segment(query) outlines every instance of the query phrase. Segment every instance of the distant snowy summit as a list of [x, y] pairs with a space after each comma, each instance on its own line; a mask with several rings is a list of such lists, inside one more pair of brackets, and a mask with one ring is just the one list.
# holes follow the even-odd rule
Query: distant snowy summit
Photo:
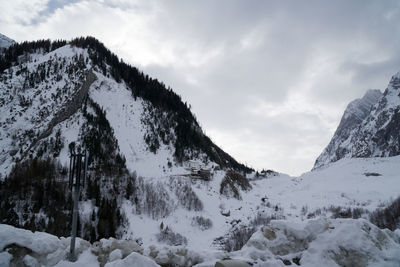
[[331, 162], [334, 162], [342, 158], [347, 154], [349, 146], [350, 137], [353, 131], [357, 129], [363, 121], [369, 114], [373, 106], [378, 102], [382, 95], [382, 94], [379, 90], [373, 89], [375, 90], [368, 90], [366, 94], [362, 98], [354, 100], [349, 103], [344, 113], [337, 129], [335, 132], [333, 137], [328, 145], [324, 150], [322, 154], [318, 157], [315, 163], [314, 169], [327, 164]]
[[15, 41], [0, 33], [0, 52], [15, 43]]
[[383, 94], [378, 90], [369, 90], [363, 98], [354, 100], [347, 106], [339, 125], [332, 139], [328, 145], [317, 159], [313, 169], [316, 169], [330, 163], [345, 157], [384, 157], [400, 155], [400, 73], [396, 73], [392, 78]]

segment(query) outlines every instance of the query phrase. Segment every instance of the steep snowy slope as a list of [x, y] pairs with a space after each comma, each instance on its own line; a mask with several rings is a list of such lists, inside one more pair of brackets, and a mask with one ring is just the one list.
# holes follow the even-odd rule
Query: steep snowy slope
[[[3, 209], [0, 218], [1, 222], [36, 230], [43, 230], [59, 235], [66, 235], [70, 230], [69, 220], [71, 197], [67, 178], [70, 152], [81, 148], [89, 150], [89, 173], [87, 182], [82, 191], [82, 200], [80, 204], [81, 236], [92, 241], [111, 236], [147, 239], [170, 243], [187, 243], [187, 238], [168, 230], [160, 231], [159, 225], [164, 217], [172, 226], [177, 216], [189, 221], [189, 229], [202, 227], [210, 221], [196, 213], [203, 211], [204, 206], [192, 187], [192, 180], [201, 179], [206, 183], [215, 173], [220, 183], [225, 177], [225, 171], [216, 171], [227, 168], [241, 172], [251, 170], [240, 164], [214, 144], [202, 131], [190, 110], [172, 90], [121, 61], [94, 38], [78, 38], [68, 43], [64, 41], [51, 42], [47, 40], [10, 46], [0, 58], [0, 111], [2, 115], [0, 119], [0, 205]], [[240, 198], [240, 189], [235, 188], [235, 181], [229, 180], [223, 191], [215, 184], [216, 197], [234, 191], [234, 197]], [[216, 236], [215, 232], [207, 237], [210, 244]], [[143, 220], [141, 225], [134, 224], [135, 220]], [[141, 227], [148, 230], [141, 232], [136, 231]]]
[[370, 114], [363, 122], [355, 133], [351, 140], [352, 145], [351, 154], [354, 157], [388, 157], [398, 155], [400, 154], [400, 72], [393, 76], [388, 86], [379, 102], [373, 107]]
[[[90, 105], [97, 105], [104, 114], [110, 126], [117, 143], [117, 151], [123, 157], [130, 172], [136, 172], [139, 176], [158, 177], [168, 173], [186, 174], [182, 167], [182, 161], [195, 160], [210, 166], [217, 165], [249, 170], [216, 146], [202, 131], [190, 110], [171, 89], [166, 89], [164, 85], [148, 77], [122, 62], [94, 38], [75, 40], [73, 45], [69, 45], [64, 41], [53, 43], [42, 41], [35, 43], [25, 43], [13, 49], [9, 49], [1, 60], [2, 73], [0, 83], [0, 95], [1, 127], [0, 175], [8, 175], [14, 163], [32, 156], [43, 157], [50, 150], [52, 156], [59, 157], [62, 164], [66, 164], [70, 142], [83, 142], [87, 129], [82, 128], [87, 118], [83, 118], [86, 111], [80, 108], [89, 100]], [[71, 125], [77, 118], [81, 118], [80, 124]], [[59, 147], [50, 143], [52, 137]]]
[[313, 168], [317, 168], [332, 162], [336, 161], [341, 158], [347, 153], [348, 145], [349, 145], [347, 141], [352, 131], [358, 128], [361, 123], [369, 114], [372, 108], [378, 101], [381, 98], [382, 94], [379, 90], [368, 90], [366, 94], [361, 99], [357, 99], [349, 103], [343, 115], [339, 125], [335, 132], [333, 137], [328, 145], [317, 159]]
[[[149, 132], [148, 127], [152, 127], [143, 122], [144, 119], [153, 120], [148, 111], [150, 104], [142, 99], [138, 98], [135, 101], [132, 97], [131, 92], [127, 90], [125, 83], [118, 83], [96, 72], [97, 79], [92, 86], [89, 92], [89, 97], [103, 108], [106, 113], [107, 120], [109, 121], [113, 130], [122, 154], [125, 156], [127, 168], [131, 171], [136, 171], [139, 176], [150, 177], [160, 177], [173, 174], [184, 174], [189, 172], [183, 167], [175, 164], [168, 166], [168, 162], [175, 162], [174, 153], [174, 147], [172, 143], [165, 144], [161, 143], [156, 154], [150, 151], [145, 141], [146, 136]], [[171, 132], [171, 138], [175, 138], [173, 130]], [[159, 116], [166, 116], [166, 114], [160, 113]]]
[[345, 157], [386, 157], [400, 155], [400, 73], [396, 73], [392, 78], [388, 86], [382, 95], [377, 91], [370, 91], [360, 100], [350, 103], [344, 114], [340, 124], [328, 146], [317, 159], [314, 166], [315, 169]]
[[[55, 118], [59, 117], [68, 104], [73, 104], [70, 100], [81, 88], [82, 83], [87, 79], [86, 68], [75, 68], [70, 62], [76, 62], [79, 56], [82, 58], [87, 55], [86, 51], [75, 47], [65, 46], [47, 54], [31, 54], [29, 60], [22, 64], [5, 70], [0, 77], [0, 111], [2, 115], [0, 119], [0, 142], [2, 149], [0, 153], [0, 173], [3, 177], [9, 173], [16, 160], [26, 158], [28, 150], [37, 148], [38, 143], [53, 133], [53, 128], [57, 126]], [[60, 147], [56, 147], [54, 143], [50, 146], [57, 151], [54, 156], [58, 156]], [[80, 107], [79, 105], [72, 111], [77, 111]], [[58, 138], [60, 142], [63, 137], [60, 135]]]

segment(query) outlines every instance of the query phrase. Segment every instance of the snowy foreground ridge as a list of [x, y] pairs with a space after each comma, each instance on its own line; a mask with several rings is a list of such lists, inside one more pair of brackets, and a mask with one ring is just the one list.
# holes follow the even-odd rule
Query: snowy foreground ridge
[[150, 267], [163, 265], [182, 266], [214, 266], [217, 261], [228, 258], [237, 259], [248, 262], [254, 266], [283, 266], [291, 264], [306, 266], [400, 266], [400, 229], [393, 232], [387, 229], [382, 230], [364, 219], [317, 219], [296, 223], [280, 220], [272, 221], [270, 225], [262, 227], [255, 233], [241, 250], [229, 253], [217, 251], [189, 251], [185, 248], [179, 247], [153, 247], [148, 250], [144, 250], [133, 241], [123, 241], [112, 239], [103, 239], [93, 244], [81, 239], [77, 238], [77, 261], [73, 263], [67, 260], [70, 238], [59, 238], [46, 233], [25, 230], [6, 225], [0, 225], [0, 266], [105, 266], [127, 266]]

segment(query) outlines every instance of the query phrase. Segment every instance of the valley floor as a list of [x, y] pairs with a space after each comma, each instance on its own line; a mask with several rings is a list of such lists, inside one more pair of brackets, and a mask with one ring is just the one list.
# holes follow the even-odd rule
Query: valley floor
[[[188, 239], [188, 247], [197, 250], [207, 247], [220, 248], [213, 241], [217, 238], [249, 224], [257, 224], [256, 220], [283, 219], [295, 222], [300, 222], [306, 219], [319, 218], [344, 217], [348, 210], [359, 213], [356, 217], [363, 217], [367, 218], [369, 213], [380, 207], [385, 207], [400, 195], [400, 174], [397, 169], [400, 164], [400, 156], [391, 158], [349, 159], [344, 159], [330, 165], [326, 168], [306, 173], [298, 177], [293, 177], [283, 174], [269, 176], [265, 178], [252, 176], [248, 177], [251, 181], [252, 189], [246, 192], [240, 191], [241, 199], [228, 198], [220, 194], [219, 190], [225, 171], [216, 172], [212, 181], [208, 182], [197, 180], [191, 182], [191, 187], [204, 205], [203, 211], [189, 211], [182, 208], [177, 210], [170, 216], [156, 220], [151, 219], [146, 216], [138, 216], [129, 210], [129, 203], [126, 204], [126, 213], [133, 215], [129, 217], [130, 229], [125, 238], [136, 238], [141, 237], [146, 246], [159, 244], [156, 238], [161, 223]], [[212, 220], [212, 227], [203, 231], [193, 226], [193, 219], [196, 215]], [[166, 178], [165, 183], [170, 184], [170, 178]]]
[[[105, 264], [109, 266], [153, 266], [171, 264], [178, 266], [214, 266], [216, 261], [227, 258], [241, 259], [257, 266], [284, 266], [289, 263], [304, 266], [400, 266], [400, 230], [393, 231], [380, 229], [368, 221], [369, 214], [378, 208], [383, 208], [400, 195], [400, 175], [398, 171], [400, 156], [388, 158], [353, 159], [343, 159], [324, 168], [295, 177], [279, 174], [264, 177], [248, 176], [253, 189], [246, 191], [240, 190], [240, 199], [220, 195], [219, 188], [225, 172], [221, 171], [215, 172], [213, 179], [208, 182], [200, 180], [187, 181], [188, 177], [166, 177], [154, 180], [154, 183], [171, 184], [175, 182], [188, 183], [203, 204], [203, 209], [199, 211], [178, 208], [170, 215], [161, 219], [151, 219], [146, 215], [137, 215], [126, 201], [124, 205], [129, 224], [124, 239], [140, 240], [141, 248], [133, 241], [103, 240], [99, 243], [91, 244], [83, 240], [78, 241], [79, 258], [75, 264], [65, 260], [69, 249], [69, 238], [58, 238], [45, 233], [36, 233], [0, 224], [0, 266], [19, 261], [31, 266], [38, 264], [53, 266], [97, 266]], [[186, 245], [175, 246], [162, 242], [157, 236], [160, 232], [161, 225], [182, 236], [187, 240]], [[212, 223], [206, 227], [193, 225], [193, 219], [197, 216], [208, 220]], [[235, 242], [243, 242], [243, 246], [235, 250]]]

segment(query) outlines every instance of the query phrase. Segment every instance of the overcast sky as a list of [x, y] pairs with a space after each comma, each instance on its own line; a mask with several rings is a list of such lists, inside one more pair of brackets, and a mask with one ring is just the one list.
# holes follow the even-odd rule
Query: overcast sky
[[391, 76], [400, 70], [400, 1], [245, 1], [187, 1], [154, 1], [150, 0], [136, 1], [121, 0], [105, 1], [88, 1], [0, 0], [0, 32], [17, 41], [41, 39], [69, 39], [79, 36], [91, 35], [97, 38], [123, 59], [170, 86], [188, 102], [205, 132], [221, 147], [239, 161], [258, 169], [272, 169], [294, 175], [310, 170], [315, 160], [330, 140], [348, 102], [363, 95], [368, 88], [385, 89]]

